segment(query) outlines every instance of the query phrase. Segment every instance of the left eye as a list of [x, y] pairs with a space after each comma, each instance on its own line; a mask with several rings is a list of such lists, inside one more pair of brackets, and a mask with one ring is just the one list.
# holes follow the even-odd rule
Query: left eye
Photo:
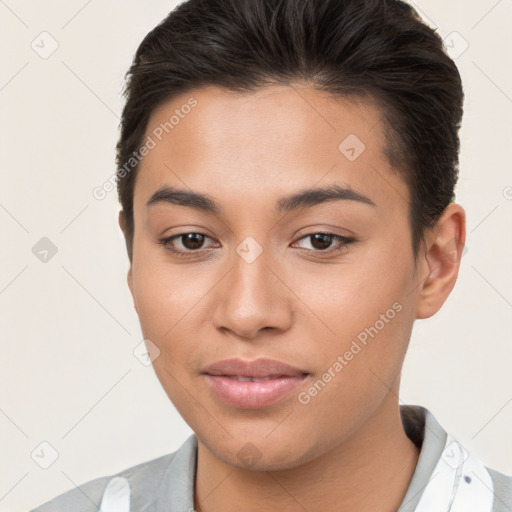
[[[304, 247], [303, 248], [317, 252], [321, 252], [323, 251], [327, 252], [331, 250], [339, 250], [355, 240], [354, 239], [330, 233], [313, 233], [303, 236], [299, 241], [309, 241], [312, 248]], [[334, 249], [333, 249], [332, 245], [334, 241], [338, 242]]]

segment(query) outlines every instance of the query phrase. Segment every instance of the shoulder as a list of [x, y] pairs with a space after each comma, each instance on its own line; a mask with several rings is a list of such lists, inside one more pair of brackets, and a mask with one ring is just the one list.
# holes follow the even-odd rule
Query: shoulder
[[509, 476], [488, 467], [486, 468], [493, 482], [494, 497], [493, 512], [509, 512], [512, 508], [512, 476]]
[[97, 512], [100, 507], [104, 492], [109, 482], [116, 477], [121, 477], [128, 480], [132, 494], [136, 494], [140, 496], [153, 496], [160, 483], [160, 476], [164, 474], [178, 452], [174, 452], [136, 465], [115, 474], [101, 477], [87, 482], [58, 496], [29, 512]]

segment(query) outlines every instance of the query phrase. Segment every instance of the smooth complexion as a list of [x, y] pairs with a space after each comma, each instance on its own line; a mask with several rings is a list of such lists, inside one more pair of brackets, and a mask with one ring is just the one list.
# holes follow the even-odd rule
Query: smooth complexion
[[[408, 219], [409, 195], [407, 185], [390, 166], [384, 154], [385, 134], [378, 108], [372, 102], [337, 99], [305, 86], [273, 86], [250, 93], [234, 93], [212, 86], [172, 98], [152, 113], [146, 133], [167, 120], [174, 110], [193, 96], [198, 105], [142, 160], [134, 192], [134, 246], [128, 281], [143, 334], [162, 351], [153, 364], [155, 372], [172, 402], [199, 439], [194, 505], [200, 512], [280, 510], [396, 511], [403, 498], [418, 459], [418, 451], [404, 433], [400, 418], [398, 398], [401, 368], [415, 319], [430, 317], [442, 306], [456, 281], [465, 234], [465, 215], [460, 205], [450, 204], [434, 230], [428, 230], [416, 263], [413, 257]], [[248, 362], [265, 357], [306, 371], [304, 381], [271, 405], [257, 408], [241, 408], [226, 402], [212, 389], [204, 369], [210, 364], [233, 358]], [[308, 389], [349, 349], [354, 338], [398, 302], [403, 309], [306, 405], [297, 400], [300, 392]], [[302, 201], [293, 208], [283, 198], [308, 189], [335, 186], [350, 191], [340, 199]], [[367, 146], [357, 159], [350, 161], [337, 147], [352, 133]], [[254, 238], [263, 252], [249, 264], [235, 250], [248, 237]], [[185, 194], [149, 201], [163, 186], [207, 196], [193, 202]], [[124, 229], [122, 211], [118, 220]]]

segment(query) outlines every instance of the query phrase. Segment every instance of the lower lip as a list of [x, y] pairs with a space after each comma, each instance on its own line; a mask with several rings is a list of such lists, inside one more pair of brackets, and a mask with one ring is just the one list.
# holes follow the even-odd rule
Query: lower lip
[[207, 380], [217, 395], [225, 402], [237, 408], [250, 409], [259, 409], [272, 405], [291, 393], [291, 391], [295, 389], [303, 383], [305, 376], [286, 376], [257, 382], [251, 381], [239, 381], [233, 378], [222, 376], [206, 375]]

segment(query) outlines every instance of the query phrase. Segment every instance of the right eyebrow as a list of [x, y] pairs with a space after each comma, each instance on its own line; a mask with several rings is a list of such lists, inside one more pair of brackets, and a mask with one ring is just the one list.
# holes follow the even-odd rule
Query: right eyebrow
[[218, 215], [222, 210], [219, 203], [206, 195], [200, 193], [183, 190], [168, 186], [163, 186], [154, 192], [150, 199], [147, 201], [146, 206], [149, 207], [156, 204], [162, 203], [166, 203], [190, 207], [204, 212]]

